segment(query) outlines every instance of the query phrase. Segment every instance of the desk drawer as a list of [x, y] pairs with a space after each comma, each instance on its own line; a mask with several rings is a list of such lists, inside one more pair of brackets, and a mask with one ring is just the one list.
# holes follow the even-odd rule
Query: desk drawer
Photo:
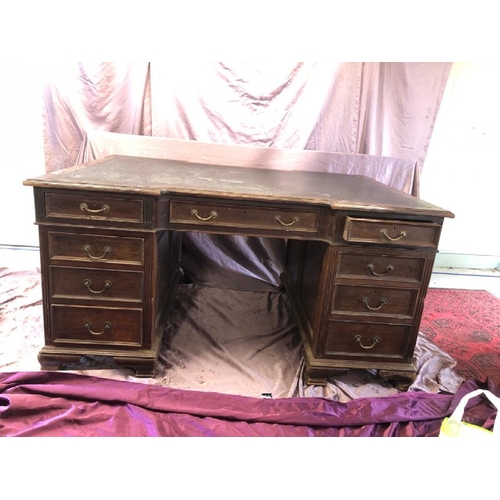
[[78, 268], [51, 266], [50, 271], [50, 280], [51, 298], [56, 299], [85, 299], [95, 301], [104, 301], [102, 300], [133, 302], [141, 303], [143, 299], [144, 273], [137, 271], [120, 271], [92, 268]]
[[361, 323], [353, 322], [344, 322], [330, 321], [324, 349], [324, 355], [338, 356], [340, 355], [352, 357], [375, 358], [380, 357], [401, 358], [405, 358], [406, 354], [411, 326], [407, 325]]
[[56, 232], [49, 232], [48, 238], [49, 244], [49, 257], [52, 259], [59, 259], [73, 261], [95, 262], [120, 263], [138, 265], [143, 265], [144, 261], [144, 239], [140, 238], [86, 234], [80, 234]]
[[51, 336], [54, 343], [111, 345], [122, 346], [140, 346], [142, 341], [142, 309], [105, 308], [59, 305], [51, 305], [51, 319], [52, 325]]
[[371, 279], [375, 281], [393, 281], [413, 283], [417, 284], [421, 283], [422, 279], [425, 262], [425, 258], [421, 257], [405, 257], [385, 254], [369, 253], [348, 253], [340, 252], [337, 270], [337, 275], [339, 278], [358, 279]]
[[371, 243], [381, 245], [433, 248], [437, 248], [441, 227], [439, 224], [428, 222], [415, 222], [392, 220], [368, 219], [354, 218], [346, 217], [343, 235], [344, 240], [351, 243]]
[[253, 228], [281, 231], [314, 233], [318, 231], [320, 210], [308, 210], [287, 208], [257, 207], [199, 202], [170, 201], [170, 222], [174, 223], [196, 225], [206, 227], [210, 226], [218, 227]]
[[397, 317], [401, 319], [412, 319], [419, 290], [363, 286], [339, 285], [335, 286], [331, 314], [345, 314], [377, 316], [386, 316]]
[[72, 194], [64, 194], [47, 192], [45, 195], [45, 211], [47, 217], [58, 218], [71, 218], [85, 220], [102, 220], [117, 221], [139, 223], [143, 222], [143, 200], [134, 198], [128, 199], [88, 193], [80, 195]]

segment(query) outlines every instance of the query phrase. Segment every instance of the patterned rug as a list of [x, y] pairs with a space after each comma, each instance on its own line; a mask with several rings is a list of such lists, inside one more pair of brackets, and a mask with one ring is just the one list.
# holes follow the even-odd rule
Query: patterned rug
[[488, 378], [496, 384], [500, 384], [500, 299], [483, 290], [467, 290], [429, 289], [426, 297], [420, 330], [425, 336], [457, 361], [455, 371], [466, 379], [474, 379], [482, 381]]

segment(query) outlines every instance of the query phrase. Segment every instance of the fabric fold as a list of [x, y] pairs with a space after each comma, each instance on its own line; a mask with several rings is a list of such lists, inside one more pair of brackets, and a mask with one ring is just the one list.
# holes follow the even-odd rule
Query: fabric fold
[[[9, 400], [10, 406], [0, 414], [0, 434], [4, 436], [13, 435], [55, 435], [200, 436], [387, 436], [437, 436], [443, 418], [450, 415], [463, 394], [480, 387], [476, 381], [468, 381], [456, 395], [436, 394], [417, 392], [403, 393], [381, 398], [362, 398], [345, 403], [318, 398], [288, 398], [274, 400], [188, 391], [65, 373], [40, 372], [0, 374], [0, 394]], [[496, 409], [489, 408], [486, 401], [480, 401], [473, 412], [481, 420], [489, 420]], [[497, 386], [492, 392], [498, 393]]]

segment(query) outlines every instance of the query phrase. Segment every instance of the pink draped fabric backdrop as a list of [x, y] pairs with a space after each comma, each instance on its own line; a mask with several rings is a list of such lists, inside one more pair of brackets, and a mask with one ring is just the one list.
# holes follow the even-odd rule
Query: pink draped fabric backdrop
[[209, 63], [177, 62], [125, 63], [73, 63], [57, 69], [45, 83], [45, 149], [47, 172], [76, 164], [79, 150], [86, 133], [94, 130], [221, 143], [379, 155], [417, 160], [422, 169], [440, 103], [452, 63], [383, 62], [355, 63], [299, 63], [283, 62], [261, 63]]

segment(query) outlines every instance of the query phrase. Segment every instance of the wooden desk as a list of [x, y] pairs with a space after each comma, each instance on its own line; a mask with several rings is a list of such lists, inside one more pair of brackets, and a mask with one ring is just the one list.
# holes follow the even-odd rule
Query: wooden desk
[[411, 376], [415, 371], [412, 359], [425, 297], [444, 218], [454, 214], [362, 176], [203, 165], [168, 160], [122, 156], [113, 156], [28, 180], [23, 184], [34, 187], [36, 221], [39, 226], [45, 337], [39, 360], [44, 369], [58, 369], [85, 356], [110, 356], [118, 365], [134, 369], [138, 376], [153, 376], [164, 326], [173, 303], [180, 276], [181, 236], [186, 231], [264, 236], [288, 239], [288, 257], [282, 280], [294, 310], [302, 337], [307, 370], [305, 382], [309, 384], [324, 384], [331, 374], [351, 368], [378, 369], [381, 374]]

